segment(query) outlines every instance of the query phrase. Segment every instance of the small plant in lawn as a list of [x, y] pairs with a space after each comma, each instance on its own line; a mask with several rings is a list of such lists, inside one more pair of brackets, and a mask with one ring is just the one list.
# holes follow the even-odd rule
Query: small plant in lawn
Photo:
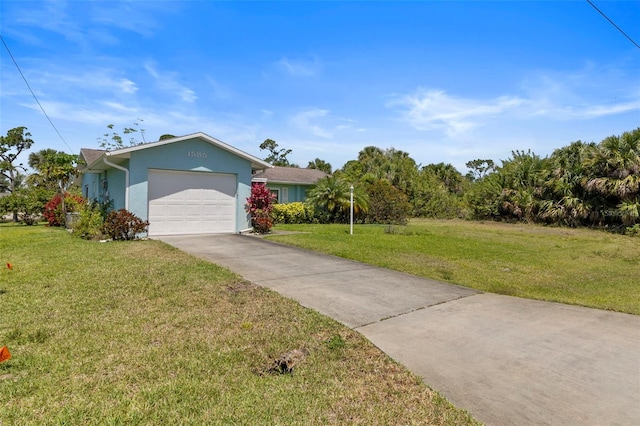
[[150, 222], [142, 220], [132, 213], [124, 209], [110, 212], [106, 218], [102, 230], [105, 235], [114, 240], [132, 240], [136, 238], [136, 235], [147, 231], [147, 228]]
[[273, 208], [273, 204], [275, 200], [275, 196], [268, 190], [264, 184], [260, 183], [253, 183], [251, 190], [251, 196], [247, 198], [246, 209], [250, 214], [254, 231], [258, 233], [263, 234], [270, 232], [273, 225], [273, 220], [271, 216]]

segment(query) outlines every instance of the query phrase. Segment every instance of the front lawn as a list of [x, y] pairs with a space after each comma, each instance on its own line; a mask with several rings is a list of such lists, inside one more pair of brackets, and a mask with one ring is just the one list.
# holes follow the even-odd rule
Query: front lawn
[[[0, 364], [0, 424], [288, 424], [382, 424], [470, 424], [474, 421], [385, 355], [357, 333], [267, 289], [253, 286], [229, 271], [183, 253], [157, 241], [97, 243], [80, 240], [61, 230], [39, 226], [29, 227], [0, 224], [0, 346], [8, 345], [13, 358]], [[274, 359], [291, 350], [305, 348], [310, 352], [290, 375], [268, 372]]]
[[407, 226], [355, 225], [354, 235], [349, 235], [349, 225], [279, 225], [273, 229], [304, 232], [288, 235], [269, 235], [266, 239], [301, 247], [434, 279], [490, 292], [528, 298], [560, 302], [636, 314], [640, 314], [640, 238], [618, 235], [586, 229], [572, 229], [529, 225], [459, 221], [414, 220]]

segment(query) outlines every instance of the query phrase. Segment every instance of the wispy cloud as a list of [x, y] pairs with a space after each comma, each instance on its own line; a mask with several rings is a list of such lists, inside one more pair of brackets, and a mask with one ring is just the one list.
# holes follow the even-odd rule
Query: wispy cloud
[[314, 108], [298, 113], [292, 118], [292, 122], [300, 129], [322, 138], [331, 138], [333, 133], [326, 129], [325, 129], [315, 122], [319, 119], [326, 117], [329, 112], [328, 110]]
[[320, 73], [321, 66], [320, 62], [315, 56], [310, 60], [296, 60], [284, 57], [277, 62], [278, 67], [289, 75], [297, 77], [304, 77], [315, 76]]
[[192, 103], [196, 101], [197, 97], [196, 92], [178, 82], [179, 76], [176, 72], [161, 72], [156, 69], [154, 63], [147, 62], [144, 66], [148, 73], [155, 79], [156, 83], [160, 89], [180, 98], [183, 102]]
[[519, 88], [513, 89], [516, 93], [489, 98], [455, 96], [443, 90], [418, 88], [412, 93], [394, 96], [386, 107], [398, 110], [402, 120], [416, 130], [425, 131], [433, 130], [441, 132], [449, 138], [468, 136], [481, 127], [505, 127], [506, 123], [519, 123], [525, 126], [539, 126], [538, 120], [543, 119], [555, 121], [575, 121], [590, 120], [640, 111], [640, 80], [634, 84], [623, 87], [611, 87], [610, 78], [615, 72], [588, 68], [568, 73], [558, 73], [554, 75], [547, 72], [533, 73], [527, 77]]
[[584, 67], [570, 72], [533, 71], [523, 79], [521, 87], [525, 94], [529, 108], [527, 111], [533, 116], [541, 116], [556, 120], [578, 120], [593, 119], [632, 112], [640, 110], [640, 76], [625, 76], [626, 72], [612, 64], [605, 66], [597, 67], [593, 64], [588, 64]]
[[420, 88], [414, 93], [402, 96], [388, 103], [389, 107], [400, 107], [403, 118], [415, 128], [419, 130], [441, 130], [451, 137], [470, 130], [481, 125], [486, 118], [498, 115], [521, 106], [525, 101], [517, 97], [503, 96], [497, 98], [486, 100], [475, 99], [451, 96], [442, 90], [427, 90]]

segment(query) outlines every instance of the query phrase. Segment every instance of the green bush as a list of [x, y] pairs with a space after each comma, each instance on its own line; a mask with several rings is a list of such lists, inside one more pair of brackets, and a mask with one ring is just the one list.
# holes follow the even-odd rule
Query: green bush
[[636, 224], [630, 227], [626, 227], [625, 234], [630, 235], [628, 236], [640, 237], [640, 224]]
[[407, 197], [403, 192], [384, 180], [378, 180], [368, 186], [367, 191], [369, 199], [369, 208], [366, 214], [366, 221], [370, 223], [389, 224], [406, 224], [411, 210], [411, 206], [408, 201]]
[[147, 232], [149, 221], [143, 221], [132, 213], [124, 209], [119, 209], [121, 210], [113, 211], [108, 214], [102, 227], [102, 231], [105, 235], [114, 240], [132, 240], [136, 238], [137, 234]]
[[297, 224], [312, 223], [314, 216], [313, 208], [312, 207], [301, 202], [291, 202], [293, 203], [281, 204], [274, 204], [273, 207], [272, 215], [274, 223], [289, 224]]
[[98, 239], [102, 237], [102, 228], [104, 224], [104, 216], [102, 215], [101, 206], [96, 203], [88, 204], [83, 205], [79, 212], [79, 217], [72, 227], [74, 234], [85, 239]]
[[0, 215], [11, 213], [14, 211], [18, 211], [18, 220], [27, 225], [32, 225], [36, 223], [39, 218], [43, 213], [44, 206], [51, 196], [50, 192], [44, 189], [36, 187], [29, 187], [27, 188], [21, 188], [11, 195], [0, 198]]

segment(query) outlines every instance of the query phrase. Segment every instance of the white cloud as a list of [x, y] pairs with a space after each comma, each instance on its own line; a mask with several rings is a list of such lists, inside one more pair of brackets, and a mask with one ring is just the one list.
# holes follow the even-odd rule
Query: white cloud
[[288, 74], [292, 76], [299, 77], [303, 77], [314, 76], [318, 74], [320, 70], [320, 64], [317, 58], [314, 57], [312, 60], [293, 60], [285, 57], [281, 59], [277, 62], [278, 67], [283, 70]]
[[292, 118], [292, 122], [300, 129], [319, 137], [326, 138], [332, 138], [332, 132], [321, 127], [320, 125], [311, 122], [326, 117], [329, 112], [328, 110], [314, 108], [298, 113]]
[[444, 131], [448, 136], [454, 136], [468, 131], [482, 124], [485, 119], [513, 110], [522, 105], [525, 101], [517, 97], [502, 96], [494, 99], [482, 100], [450, 96], [444, 90], [425, 90], [421, 88], [414, 93], [403, 96], [389, 103], [389, 107], [400, 106], [403, 113], [403, 118], [418, 130], [431, 130], [435, 129]]
[[176, 96], [184, 102], [191, 103], [195, 102], [197, 98], [195, 91], [183, 85], [178, 80], [180, 76], [176, 73], [170, 72], [160, 73], [151, 62], [147, 62], [144, 66], [147, 71], [155, 80], [159, 88], [164, 91], [169, 92], [174, 96]]

